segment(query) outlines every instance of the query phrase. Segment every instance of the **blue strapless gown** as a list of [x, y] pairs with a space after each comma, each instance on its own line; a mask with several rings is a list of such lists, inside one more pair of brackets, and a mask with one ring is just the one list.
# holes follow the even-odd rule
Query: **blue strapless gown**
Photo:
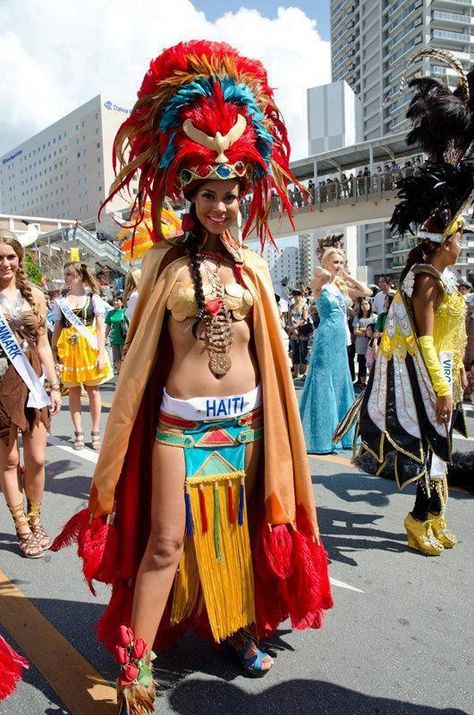
[[[310, 362], [300, 405], [301, 418], [308, 452], [322, 454], [343, 448], [352, 448], [354, 428], [345, 435], [341, 443], [335, 444], [332, 439], [335, 428], [352, 404], [355, 398], [354, 390], [350, 373], [347, 352], [345, 319], [337, 298], [324, 287], [315, 303], [320, 317], [320, 323], [315, 333]], [[345, 300], [341, 293], [339, 301]]]

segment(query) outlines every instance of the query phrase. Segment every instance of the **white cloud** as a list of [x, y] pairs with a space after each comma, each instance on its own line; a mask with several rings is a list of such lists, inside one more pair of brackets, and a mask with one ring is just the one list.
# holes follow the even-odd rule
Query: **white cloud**
[[203, 38], [228, 42], [244, 54], [261, 59], [266, 67], [290, 132], [294, 158], [305, 155], [307, 146], [306, 123], [306, 88], [330, 81], [330, 45], [319, 37], [315, 23], [297, 7], [279, 8], [277, 18], [269, 19], [253, 9], [242, 8], [236, 13], [226, 13], [212, 23], [188, 0], [136, 0], [132, 3], [128, 0], [51, 0], [42, 3], [37, 0], [3, 0], [0, 12], [0, 65], [2, 72], [0, 91], [0, 154], [8, 150], [102, 91], [110, 97], [131, 104], [150, 60], [164, 48], [182, 40]]

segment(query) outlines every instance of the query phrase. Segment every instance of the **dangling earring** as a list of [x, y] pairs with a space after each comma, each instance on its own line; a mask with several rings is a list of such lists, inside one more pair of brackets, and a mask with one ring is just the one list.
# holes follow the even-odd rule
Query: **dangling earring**
[[243, 219], [242, 214], [239, 207], [236, 220], [238, 231], [238, 243], [240, 247], [242, 244], [242, 229]]

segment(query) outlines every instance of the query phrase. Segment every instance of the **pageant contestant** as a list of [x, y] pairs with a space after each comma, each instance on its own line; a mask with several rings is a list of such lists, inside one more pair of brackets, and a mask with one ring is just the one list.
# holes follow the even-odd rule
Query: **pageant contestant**
[[[335, 246], [324, 249], [324, 238], [318, 253], [321, 266], [315, 269], [312, 290], [320, 321], [313, 343], [309, 369], [301, 399], [300, 410], [308, 453], [326, 454], [331, 453], [340, 447], [332, 439], [336, 427], [354, 400], [354, 391], [347, 354], [347, 346], [351, 340], [347, 317], [347, 306], [358, 297], [371, 295], [371, 290], [354, 279], [345, 272], [346, 257], [342, 250]], [[353, 433], [347, 433], [342, 442], [342, 448], [352, 448]]]
[[[240, 243], [239, 198], [251, 191], [250, 214], [245, 233], [254, 225], [263, 243], [268, 233], [266, 221], [273, 190], [289, 212], [287, 185], [294, 180], [290, 170], [288, 136], [261, 63], [244, 57], [225, 44], [194, 41], [168, 49], [150, 64], [131, 114], [119, 131], [115, 144], [120, 170], [110, 196], [129, 184], [139, 170], [138, 208], [151, 198], [156, 245], [145, 256], [139, 296], [129, 332], [129, 342], [92, 487], [89, 509], [72, 518], [55, 546], [79, 540], [86, 576], [113, 584], [112, 598], [99, 626], [100, 637], [115, 650], [120, 669], [118, 697], [119, 713], [152, 713], [155, 694], [151, 670], [152, 646], [161, 647], [188, 628], [222, 645], [248, 675], [263, 676], [274, 663], [271, 657], [257, 648], [258, 639], [270, 633], [289, 616], [295, 628], [320, 627], [324, 609], [331, 607], [326, 555], [320, 540], [303, 436], [271, 281], [265, 261]], [[183, 195], [191, 202], [191, 211], [183, 220], [184, 235], [172, 246], [161, 240], [160, 216], [165, 195]], [[102, 543], [102, 559], [96, 557]]]
[[104, 302], [99, 296], [100, 286], [85, 263], [70, 262], [64, 265], [64, 279], [68, 292], [66, 297], [57, 299], [53, 307], [53, 313], [55, 322], [52, 339], [53, 352], [57, 359], [62, 383], [69, 391], [69, 407], [74, 429], [74, 449], [81, 450], [85, 447], [82, 425], [81, 402], [81, 383], [85, 387], [88, 396], [91, 419], [91, 445], [93, 450], [99, 450], [101, 445], [100, 432], [101, 399], [99, 386], [112, 378], [113, 373], [105, 345]]
[[[52, 354], [47, 335], [46, 320], [46, 305], [43, 293], [29, 282], [23, 266], [24, 249], [14, 233], [1, 229], [0, 235], [0, 486], [14, 521], [19, 546], [24, 556], [30, 558], [41, 558], [51, 543], [41, 521], [41, 506], [45, 483], [45, 458], [47, 435], [51, 416], [60, 410], [60, 395]], [[24, 484], [20, 482], [18, 474], [19, 460], [18, 431], [22, 433], [25, 469]], [[43, 370], [51, 386], [51, 397], [46, 393], [40, 379]], [[25, 513], [24, 494], [26, 498], [26, 509]]]
[[357, 435], [362, 439], [361, 453], [370, 452], [383, 466], [390, 451], [395, 453], [395, 475], [399, 489], [416, 481], [417, 489], [415, 505], [404, 521], [409, 546], [428, 556], [437, 556], [456, 544], [458, 540], [446, 525], [447, 467], [451, 458], [452, 428], [466, 435], [461, 405], [464, 379], [463, 356], [466, 343], [464, 300], [456, 288], [456, 277], [449, 269], [459, 257], [464, 222], [459, 214], [469, 199], [474, 183], [474, 164], [471, 158], [462, 158], [471, 145], [473, 129], [469, 100], [472, 89], [472, 70], [467, 78], [458, 61], [439, 49], [419, 52], [415, 57], [427, 56], [447, 62], [459, 73], [461, 83], [453, 95], [445, 85], [431, 78], [416, 78], [409, 83], [417, 90], [407, 114], [415, 126], [408, 136], [408, 143], [418, 143], [429, 157], [419, 174], [399, 182], [401, 202], [396, 207], [390, 223], [400, 235], [416, 229], [418, 244], [410, 253], [400, 279], [400, 286], [389, 310], [377, 357], [364, 396], [338, 428], [338, 437], [351, 423], [359, 410]]

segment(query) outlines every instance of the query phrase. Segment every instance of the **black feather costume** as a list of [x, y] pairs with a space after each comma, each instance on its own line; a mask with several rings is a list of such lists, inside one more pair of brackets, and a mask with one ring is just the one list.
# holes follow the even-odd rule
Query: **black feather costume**
[[430, 77], [415, 77], [408, 82], [408, 86], [416, 90], [406, 115], [413, 127], [407, 136], [407, 145], [416, 145], [429, 156], [417, 175], [406, 177], [397, 182], [399, 202], [395, 209], [390, 222], [391, 229], [403, 235], [409, 232], [423, 240], [423, 231], [443, 236], [446, 230], [468, 202], [474, 186], [474, 160], [469, 158], [474, 136], [474, 69], [466, 76], [460, 62], [445, 50], [432, 49], [419, 51], [409, 61], [407, 67], [420, 57], [428, 57], [444, 61], [458, 72], [460, 80], [454, 91], [438, 80]]

